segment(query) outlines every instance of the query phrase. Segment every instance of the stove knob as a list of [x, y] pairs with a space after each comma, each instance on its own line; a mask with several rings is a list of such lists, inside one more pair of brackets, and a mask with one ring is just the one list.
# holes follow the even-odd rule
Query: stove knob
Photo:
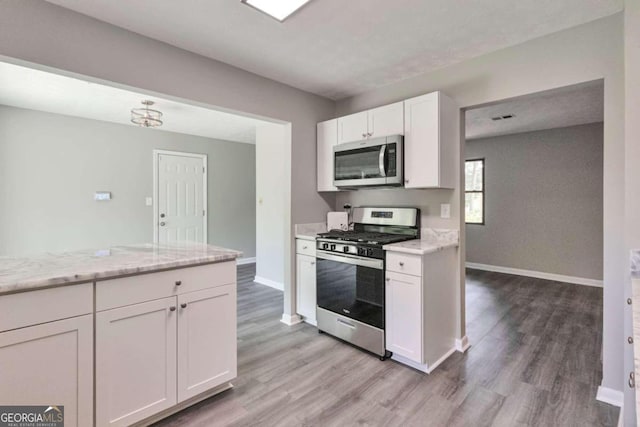
[[358, 248], [358, 255], [362, 256], [366, 256], [367, 250], [366, 252], [366, 248]]
[[344, 246], [343, 248], [343, 252], [347, 253], [349, 252], [349, 248], [348, 246]]
[[322, 248], [326, 250], [327, 248], [328, 250], [329, 244], [327, 243], [323, 243], [322, 246]]
[[334, 251], [336, 250], [336, 246], [335, 244], [331, 244], [330, 248], [333, 252]]
[[374, 250], [372, 248], [368, 248], [367, 251], [367, 256], [373, 256], [374, 254]]

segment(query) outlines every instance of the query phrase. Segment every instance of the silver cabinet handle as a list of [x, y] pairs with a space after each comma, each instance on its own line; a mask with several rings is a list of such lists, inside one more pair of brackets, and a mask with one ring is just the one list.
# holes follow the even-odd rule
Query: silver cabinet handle
[[170, 305], [169, 310], [172, 312], [176, 311], [176, 306], [171, 306]]
[[367, 136], [366, 132], [365, 134], [364, 132], [362, 135], [363, 138], [366, 138]]
[[160, 218], [165, 218], [165, 214], [163, 213], [161, 213], [160, 216]]
[[630, 305], [632, 304], [632, 300], [631, 298], [627, 298], [627, 304]]
[[304, 250], [308, 249], [308, 246], [303, 246], [303, 248]]
[[316, 264], [315, 260], [314, 262], [311, 262], [311, 265], [315, 265]]
[[404, 262], [399, 262], [399, 264], [401, 267], [404, 266]]
[[409, 183], [409, 180], [407, 179], [406, 178], [405, 183]]
[[391, 280], [388, 276], [386, 279], [386, 281], [390, 281]]
[[187, 307], [187, 303], [182, 303], [181, 306], [182, 310], [183, 309]]
[[634, 340], [633, 337], [629, 336], [628, 338], [628, 342], [629, 344], [633, 344]]
[[628, 380], [629, 387], [634, 388], [635, 386], [635, 376], [634, 372], [630, 372], [629, 377], [629, 382]]
[[160, 226], [164, 226], [167, 224], [164, 222], [160, 222]]
[[373, 134], [374, 133], [367, 133], [367, 136], [371, 137]]
[[175, 286], [181, 286], [182, 282], [179, 280], [175, 282]]

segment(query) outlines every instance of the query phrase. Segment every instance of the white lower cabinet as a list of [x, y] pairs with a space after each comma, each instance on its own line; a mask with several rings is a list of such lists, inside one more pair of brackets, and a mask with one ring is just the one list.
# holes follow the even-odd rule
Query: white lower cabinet
[[81, 427], [93, 425], [93, 314], [80, 316], [0, 333], [0, 402], [4, 405], [52, 405], [64, 406], [64, 425], [70, 427], [76, 426]]
[[422, 302], [422, 282], [421, 277], [387, 271], [386, 276], [385, 297], [386, 295], [385, 312], [386, 338], [386, 348], [395, 354], [403, 356], [418, 363], [423, 363], [422, 354]]
[[178, 402], [184, 401], [232, 379], [237, 376], [236, 305], [236, 285], [226, 285], [178, 296]]
[[393, 359], [424, 372], [430, 373], [451, 354], [455, 351], [455, 343], [457, 335], [457, 314], [459, 310], [459, 278], [457, 274], [457, 248], [448, 248], [420, 255], [386, 251], [385, 318], [386, 349], [393, 353]]
[[96, 422], [97, 426], [127, 426], [169, 408], [177, 403], [177, 374], [176, 367], [177, 345], [177, 305], [176, 296], [105, 311], [96, 314]]
[[215, 392], [237, 375], [236, 265], [235, 261], [110, 280], [96, 283], [96, 306], [106, 308], [96, 314], [96, 364], [95, 368], [96, 388], [96, 426], [126, 426], [140, 422], [144, 423], [161, 418]]
[[296, 257], [296, 271], [297, 293], [297, 312], [302, 316], [306, 322], [316, 325], [316, 258], [311, 256], [298, 254]]
[[315, 240], [312, 241], [303, 239], [296, 239], [296, 301], [297, 313], [302, 316], [304, 321], [313, 325], [317, 325], [316, 314], [316, 253]]

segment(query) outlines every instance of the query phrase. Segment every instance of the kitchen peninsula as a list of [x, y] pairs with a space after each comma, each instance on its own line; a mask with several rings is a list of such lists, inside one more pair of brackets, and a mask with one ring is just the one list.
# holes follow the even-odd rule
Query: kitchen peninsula
[[21, 404], [56, 405], [64, 407], [65, 426], [117, 426], [156, 420], [230, 387], [229, 383], [237, 374], [236, 314], [236, 260], [241, 252], [203, 244], [181, 243], [173, 245], [150, 244], [114, 247], [106, 250], [73, 252], [25, 257], [0, 257], [0, 365], [4, 374], [0, 389], [0, 401], [4, 404]]

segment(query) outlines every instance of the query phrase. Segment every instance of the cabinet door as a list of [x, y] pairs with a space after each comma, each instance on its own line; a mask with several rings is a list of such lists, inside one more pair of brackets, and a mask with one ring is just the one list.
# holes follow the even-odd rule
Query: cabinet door
[[232, 284], [185, 294], [178, 297], [179, 308], [178, 321], [178, 401], [181, 402], [205, 391], [229, 381], [237, 376], [236, 293], [236, 285]]
[[427, 188], [440, 186], [440, 151], [439, 146], [440, 130], [439, 93], [436, 92], [404, 101], [405, 139], [404, 137], [405, 163], [404, 168], [405, 188]]
[[176, 404], [176, 371], [177, 321], [176, 296], [105, 311], [96, 314], [96, 426], [126, 426], [155, 414]]
[[305, 255], [297, 255], [296, 270], [297, 312], [304, 317], [306, 322], [316, 325], [316, 258]]
[[334, 158], [333, 147], [337, 144], [338, 134], [338, 120], [334, 119], [329, 121], [323, 122], [317, 124], [317, 191], [339, 191], [333, 184], [334, 178]]
[[378, 137], [383, 137], [391, 135], [404, 135], [404, 103], [402, 102], [392, 104], [369, 110], [368, 115], [368, 129], [369, 137], [373, 138]]
[[421, 278], [399, 273], [386, 272], [385, 301], [385, 317], [386, 347], [389, 351], [407, 358], [418, 363], [423, 363], [422, 344], [422, 305]]
[[366, 139], [368, 130], [368, 112], [366, 111], [361, 112], [338, 118], [338, 144]]
[[93, 424], [93, 314], [72, 318], [0, 333], [0, 402], [4, 405], [53, 405], [64, 406], [64, 426], [89, 426]]

